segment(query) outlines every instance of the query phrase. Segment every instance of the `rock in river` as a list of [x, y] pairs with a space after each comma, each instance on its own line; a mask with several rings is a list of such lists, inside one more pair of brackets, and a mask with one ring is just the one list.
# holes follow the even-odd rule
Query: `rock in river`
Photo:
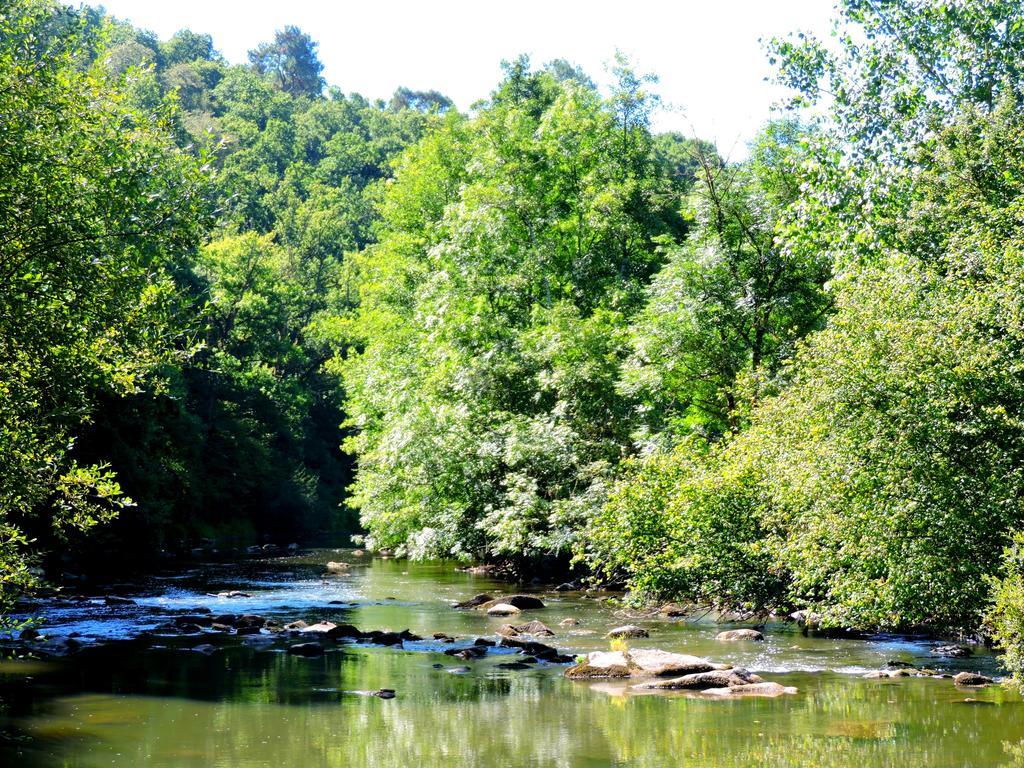
[[566, 671], [566, 677], [577, 679], [633, 678], [679, 676], [727, 669], [728, 665], [712, 663], [705, 659], [688, 655], [671, 653], [654, 649], [633, 649], [629, 651], [592, 652], [588, 654], [585, 659]]
[[965, 658], [970, 656], [974, 653], [971, 648], [961, 645], [945, 645], [932, 648], [929, 653], [935, 656], [955, 658]]
[[507, 616], [517, 614], [521, 612], [519, 608], [513, 605], [505, 603], [496, 603], [486, 609], [487, 614], [493, 616]]
[[298, 628], [298, 631], [303, 634], [320, 635], [325, 636], [331, 639], [348, 638], [358, 639], [364, 635], [356, 627], [346, 624], [338, 625], [331, 622], [319, 622], [319, 623]]
[[633, 625], [624, 625], [610, 630], [606, 636], [608, 638], [645, 638], [649, 637], [649, 632], [643, 628]]
[[764, 641], [764, 635], [759, 631], [753, 629], [746, 628], [724, 631], [717, 634], [715, 639], [719, 641]]
[[968, 672], [961, 672], [953, 678], [955, 685], [959, 686], [976, 687], [981, 687], [994, 683], [993, 679], [980, 674]]
[[543, 609], [545, 605], [542, 600], [536, 597], [528, 595], [517, 594], [494, 599], [479, 604], [479, 608], [483, 610], [488, 610], [495, 605], [501, 604], [510, 605], [521, 610], [526, 610]]
[[512, 628], [518, 633], [539, 636], [554, 636], [555, 633], [548, 627], [540, 621], [535, 620], [525, 624], [517, 625]]
[[645, 689], [666, 690], [703, 690], [719, 688], [727, 688], [764, 683], [764, 679], [739, 667], [725, 670], [716, 670], [689, 674], [676, 678], [653, 681], [640, 684], [634, 687]]
[[455, 604], [454, 607], [462, 609], [469, 608], [475, 608], [494, 601], [494, 598], [490, 595], [483, 593], [481, 593], [467, 600]]

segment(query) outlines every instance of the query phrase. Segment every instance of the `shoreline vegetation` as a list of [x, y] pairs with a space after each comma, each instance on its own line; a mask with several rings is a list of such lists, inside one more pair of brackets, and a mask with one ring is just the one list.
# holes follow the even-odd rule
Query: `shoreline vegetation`
[[46, 584], [145, 572], [167, 552], [201, 558], [216, 549], [344, 539], [399, 557], [482, 563], [504, 575], [623, 587], [638, 606], [686, 601], [745, 616], [791, 615], [822, 633], [922, 631], [996, 643], [1013, 682], [1024, 672], [1024, 5], [986, 0], [841, 0], [831, 40], [795, 33], [765, 46], [790, 99], [735, 163], [702, 138], [652, 131], [657, 79], [616, 53], [607, 90], [569, 61], [508, 60], [493, 91], [464, 114], [441, 92], [398, 88], [390, 101], [368, 99], [324, 83], [315, 40], [294, 26], [252, 49], [247, 65], [226, 62], [209, 36], [184, 30], [165, 41], [87, 6], [75, 10], [53, 0], [11, 0], [0, 15], [0, 576], [0, 618]]

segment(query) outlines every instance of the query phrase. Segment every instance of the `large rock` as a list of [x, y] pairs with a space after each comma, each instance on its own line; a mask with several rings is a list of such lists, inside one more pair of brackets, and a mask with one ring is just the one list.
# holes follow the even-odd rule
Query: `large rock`
[[631, 671], [633, 677], [649, 676], [666, 677], [729, 669], [729, 665], [712, 663], [705, 659], [689, 655], [672, 653], [654, 649], [632, 649], [626, 653]]
[[493, 616], [505, 616], [514, 615], [520, 613], [521, 609], [513, 605], [501, 602], [490, 605], [486, 610], [487, 614]]
[[265, 617], [257, 615], [243, 615], [235, 618], [235, 619], [232, 623], [236, 629], [247, 628], [262, 628], [266, 623]]
[[610, 639], [643, 638], [649, 637], [649, 631], [635, 625], [625, 625], [613, 629], [608, 632], [606, 637]]
[[362, 634], [363, 638], [374, 644], [389, 646], [401, 645], [406, 638], [401, 633], [389, 631], [373, 630]]
[[968, 672], [961, 672], [953, 678], [954, 682], [957, 686], [980, 687], [994, 683], [993, 679], [980, 674]]
[[571, 657], [564, 657], [553, 647], [537, 641], [529, 640], [522, 640], [515, 638], [501, 637], [496, 645], [499, 647], [512, 647], [517, 648], [524, 654], [531, 655], [543, 660], [558, 663], [567, 663], [573, 660]]
[[[302, 627], [295, 627], [301, 634], [318, 635], [332, 639], [349, 638], [357, 639], [363, 637], [363, 633], [353, 626], [346, 624], [338, 625], [331, 622], [319, 622], [319, 623]], [[293, 624], [298, 624], [301, 622], [296, 622]]]
[[717, 634], [715, 639], [719, 641], [765, 641], [764, 635], [759, 631], [753, 629], [746, 628], [724, 631]]
[[678, 676], [728, 669], [728, 665], [714, 664], [705, 659], [688, 655], [671, 653], [654, 649], [635, 649], [628, 651], [593, 652], [587, 655], [585, 659], [566, 671], [566, 676], [573, 679], [636, 678]]
[[763, 679], [756, 675], [740, 668], [725, 669], [689, 674], [676, 678], [653, 681], [640, 684], [634, 687], [645, 689], [664, 690], [704, 690], [716, 688], [728, 688], [753, 684], [764, 683]]
[[548, 627], [540, 621], [535, 620], [525, 624], [514, 626], [513, 629], [518, 633], [536, 636], [554, 636], [555, 633]]
[[539, 598], [529, 595], [516, 594], [505, 597], [494, 599], [480, 603], [478, 607], [483, 610], [488, 610], [495, 605], [500, 604], [504, 604], [513, 606], [521, 610], [527, 610], [542, 609], [546, 606]]
[[489, 603], [493, 604], [494, 598], [486, 593], [481, 593], [467, 600], [455, 604], [454, 607], [462, 609], [471, 608], [476, 608]]
[[623, 652], [615, 651], [611, 652], [590, 652], [584, 660], [566, 670], [565, 676], [571, 679], [591, 679], [628, 678], [631, 674], [628, 660]]
[[328, 573], [337, 574], [344, 574], [348, 572], [350, 566], [346, 563], [342, 562], [329, 561], [326, 565], [326, 569]]

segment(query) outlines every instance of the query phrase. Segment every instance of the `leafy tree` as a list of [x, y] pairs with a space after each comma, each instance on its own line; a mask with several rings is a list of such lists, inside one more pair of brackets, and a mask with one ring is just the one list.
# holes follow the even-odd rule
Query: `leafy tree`
[[792, 248], [781, 236], [800, 194], [801, 167], [810, 152], [810, 138], [795, 123], [777, 123], [768, 127], [752, 146], [749, 161], [728, 167], [698, 143], [694, 144], [697, 181], [689, 205], [695, 226], [684, 245], [669, 250], [669, 261], [650, 285], [648, 302], [633, 326], [634, 352], [622, 375], [622, 389], [640, 402], [641, 434], [663, 441], [695, 428], [711, 438], [741, 427], [742, 391], [755, 378], [770, 380], [793, 351], [795, 341], [820, 325], [830, 302], [822, 289], [829, 275], [829, 263], [818, 254]]
[[442, 113], [454, 108], [453, 102], [447, 97], [435, 90], [425, 91], [415, 91], [401, 86], [395, 92], [390, 100], [388, 108], [395, 111], [406, 109], [411, 109], [424, 112], [436, 111]]
[[315, 97], [320, 95], [325, 82], [321, 75], [323, 68], [317, 54], [317, 45], [310, 36], [294, 26], [287, 26], [275, 34], [275, 40], [271, 43], [263, 43], [249, 53], [250, 62], [259, 74], [270, 76], [277, 87], [290, 95]]
[[172, 290], [168, 271], [194, 251], [203, 224], [203, 183], [198, 163], [173, 145], [170, 111], [146, 115], [134, 109], [103, 67], [89, 66], [89, 51], [80, 45], [78, 17], [60, 5], [42, 0], [17, 0], [0, 16], [0, 109], [6, 117], [0, 126], [0, 216], [6, 234], [0, 246], [0, 356], [6, 362], [0, 369], [0, 522], [4, 558], [0, 564], [0, 601], [33, 580], [27, 568], [30, 536], [89, 529], [128, 503], [106, 465], [78, 463], [73, 454], [75, 438], [92, 415], [96, 392], [130, 393], [143, 384], [152, 369], [175, 350], [174, 328], [166, 315]]
[[565, 556], [584, 521], [601, 498], [608, 473], [628, 448], [627, 406], [614, 387], [625, 350], [625, 324], [642, 302], [642, 287], [661, 262], [653, 240], [665, 232], [671, 211], [650, 204], [664, 180], [652, 159], [643, 94], [634, 88], [624, 130], [616, 101], [604, 102], [594, 90], [535, 70], [524, 57], [506, 65], [506, 77], [474, 120], [450, 119], [405, 155], [383, 201], [383, 239], [360, 256], [360, 310], [353, 324], [359, 343], [343, 362], [351, 424], [360, 431], [347, 443], [360, 462], [352, 498], [375, 546], [401, 549], [415, 555], [492, 556], [523, 563], [544, 555]]

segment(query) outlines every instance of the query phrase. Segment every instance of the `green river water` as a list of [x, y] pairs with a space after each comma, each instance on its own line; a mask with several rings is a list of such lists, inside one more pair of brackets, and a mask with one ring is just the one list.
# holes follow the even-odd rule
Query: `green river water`
[[[564, 679], [564, 665], [538, 664], [527, 670], [504, 670], [495, 665], [516, 658], [498, 651], [469, 663], [443, 655], [444, 645], [430, 640], [392, 648], [340, 643], [318, 659], [285, 654], [287, 642], [269, 637], [152, 637], [144, 641], [115, 643], [56, 662], [7, 662], [0, 666], [0, 766], [186, 766], [327, 768], [441, 766], [745, 766], [1024, 766], [1015, 746], [1024, 741], [1024, 704], [1019, 696], [1000, 687], [960, 690], [947, 678], [862, 679], [862, 674], [895, 660], [952, 671], [999, 673], [995, 658], [981, 650], [969, 660], [937, 660], [928, 653], [937, 642], [885, 636], [858, 641], [806, 638], [790, 625], [768, 625], [765, 643], [720, 643], [713, 638], [723, 627], [708, 620], [627, 619], [650, 630], [651, 637], [630, 644], [698, 655], [742, 666], [800, 691], [782, 698], [721, 700], [693, 694], [642, 694], [625, 683], [591, 683]], [[282, 620], [327, 619], [369, 629], [409, 629], [428, 638], [437, 631], [467, 639], [491, 635], [505, 620], [450, 606], [479, 592], [508, 593], [510, 587], [456, 571], [452, 564], [360, 559], [338, 550], [319, 550], [298, 557], [205, 566], [155, 579], [131, 590], [135, 606], [42, 604], [51, 637], [77, 631], [84, 642], [124, 639], [187, 609], [257, 613]], [[547, 641], [570, 654], [609, 648], [604, 633], [627, 620], [613, 606], [579, 593], [542, 592], [547, 608], [525, 612], [516, 621], [542, 620], [558, 633]], [[323, 563], [347, 558], [355, 564], [348, 575], [323, 578]], [[207, 595], [225, 589], [243, 589], [252, 597], [234, 601]], [[364, 694], [382, 687], [397, 691], [391, 701]], [[218, 646], [209, 655], [189, 650], [200, 642]], [[579, 626], [564, 630], [557, 625], [566, 616], [579, 619]]]

